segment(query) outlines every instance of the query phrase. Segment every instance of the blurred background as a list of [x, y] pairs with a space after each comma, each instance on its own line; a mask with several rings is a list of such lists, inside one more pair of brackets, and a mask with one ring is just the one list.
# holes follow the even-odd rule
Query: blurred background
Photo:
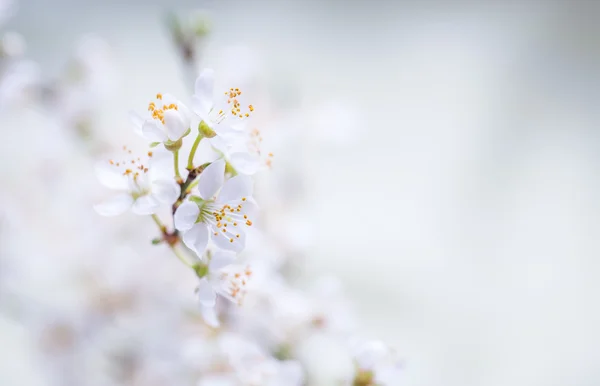
[[[82, 34], [101, 36], [110, 48], [111, 68], [103, 69], [95, 84], [109, 89], [95, 102], [94, 126], [108, 128], [94, 133], [97, 143], [119, 146], [135, 138], [127, 121], [127, 111], [142, 108], [158, 90], [186, 96], [191, 91], [164, 22], [166, 11], [204, 10], [210, 19], [211, 33], [202, 50], [202, 65], [257, 81], [266, 109], [277, 158], [272, 173], [280, 178], [273, 183], [302, 202], [293, 211], [302, 221], [281, 231], [307, 248], [303, 271], [306, 276], [326, 273], [340, 278], [367, 335], [385, 340], [397, 350], [406, 365], [401, 385], [493, 386], [508, 385], [600, 385], [600, 212], [599, 153], [600, 145], [600, 3], [595, 1], [322, 1], [135, 1], [22, 0], [2, 29], [20, 32], [27, 43], [26, 57], [40, 64], [35, 75], [47, 79], [59, 79]], [[63, 269], [80, 258], [71, 243], [96, 243], [100, 255], [110, 239], [98, 241], [99, 227], [114, 228], [116, 223], [90, 214], [81, 221], [60, 216], [75, 203], [99, 197], [92, 179], [52, 181], [52, 172], [68, 163], [79, 175], [87, 173], [81, 149], [52, 134], [53, 125], [45, 113], [13, 109], [2, 118], [1, 188], [3, 228], [10, 230], [0, 254], [22, 257], [22, 266], [0, 265], [3, 310], [19, 310], [21, 300], [10, 300], [16, 288], [34, 300], [72, 311], [78, 294], [59, 290], [47, 276], [50, 257], [64, 257]], [[0, 317], [0, 383], [4, 385], [43, 385], [31, 347], [39, 335], [4, 312]], [[22, 171], [28, 166], [47, 178], [43, 185]], [[34, 139], [27, 132], [42, 125], [49, 127]], [[94, 273], [105, 261], [85, 262]], [[59, 198], [56, 185], [73, 194]], [[28, 282], [19, 279], [19, 273], [27, 272]], [[126, 257], [110, 264], [125, 264]], [[133, 230], [124, 226], [123, 237]], [[292, 210], [280, 204], [277, 211]]]

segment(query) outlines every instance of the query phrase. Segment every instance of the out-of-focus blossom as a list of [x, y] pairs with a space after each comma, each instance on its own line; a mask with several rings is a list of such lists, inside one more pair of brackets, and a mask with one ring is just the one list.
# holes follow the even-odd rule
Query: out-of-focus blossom
[[387, 386], [392, 386], [400, 383], [401, 372], [402, 368], [398, 360], [395, 355], [387, 345], [380, 341], [365, 341], [361, 342], [351, 342], [351, 350], [357, 366], [357, 374], [355, 378], [355, 384], [368, 385], [373, 384]]
[[298, 362], [290, 360], [286, 360], [280, 361], [268, 355], [256, 344], [235, 334], [224, 334], [220, 339], [222, 349], [227, 355], [236, 377], [241, 384], [249, 386], [254, 385], [279, 386], [298, 386], [302, 385], [304, 378], [303, 370]]
[[26, 60], [20, 60], [8, 64], [0, 79], [0, 112], [12, 105], [21, 104], [33, 99], [37, 92], [37, 87], [40, 81], [40, 73], [39, 66], [34, 62]]
[[18, 33], [10, 31], [4, 34], [0, 40], [0, 58], [14, 58], [21, 57], [25, 53], [26, 47], [26, 43], [22, 35]]

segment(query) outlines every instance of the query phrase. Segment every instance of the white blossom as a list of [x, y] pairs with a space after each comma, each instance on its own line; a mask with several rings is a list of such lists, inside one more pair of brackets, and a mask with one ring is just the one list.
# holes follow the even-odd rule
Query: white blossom
[[158, 93], [155, 100], [150, 102], [147, 109], [149, 114], [143, 116], [134, 111], [130, 112], [130, 118], [134, 125], [137, 133], [149, 141], [162, 143], [175, 142], [186, 135], [190, 127], [190, 123], [191, 115], [188, 108], [181, 102], [171, 95]]
[[200, 256], [206, 249], [209, 239], [222, 249], [238, 252], [244, 249], [246, 235], [245, 228], [252, 225], [251, 219], [256, 207], [251, 197], [253, 186], [253, 182], [249, 177], [240, 175], [231, 178], [225, 181], [225, 161], [217, 160], [209, 165], [202, 173], [199, 178], [197, 189], [191, 193], [197, 194], [177, 208], [174, 217], [175, 227], [183, 233], [183, 242]]
[[195, 92], [192, 98], [192, 110], [210, 129], [214, 130], [217, 135], [225, 137], [237, 134], [244, 129], [246, 121], [251, 115], [254, 110], [253, 104], [245, 104], [242, 95], [242, 91], [238, 88], [231, 88], [225, 91], [218, 98], [214, 94], [214, 88], [215, 78], [213, 69], [204, 69], [195, 82]]
[[[100, 214], [106, 216], [113, 216], [121, 214], [130, 209], [136, 214], [146, 215], [155, 213], [161, 204], [172, 205], [180, 195], [180, 188], [173, 178], [167, 178], [161, 162], [145, 163], [141, 157], [133, 157], [130, 150], [124, 147], [125, 157], [116, 158], [96, 164], [96, 173], [100, 182], [107, 187], [118, 191], [118, 193], [105, 201], [94, 206], [95, 210]], [[149, 158], [153, 156], [153, 152], [148, 152]]]
[[217, 315], [214, 309], [218, 295], [240, 305], [241, 305], [246, 292], [246, 286], [252, 275], [252, 271], [249, 266], [243, 266], [238, 264], [234, 264], [235, 258], [235, 254], [230, 252], [220, 251], [213, 253], [207, 266], [207, 272], [200, 280], [196, 289], [196, 292], [202, 315], [206, 323], [213, 327], [217, 327], [219, 323]]
[[380, 341], [373, 340], [369, 341], [359, 341], [351, 342], [350, 347], [354, 359], [358, 368], [358, 376], [364, 376], [371, 377], [374, 384], [385, 386], [393, 386], [398, 384], [401, 373], [402, 367], [395, 354], [386, 344]]

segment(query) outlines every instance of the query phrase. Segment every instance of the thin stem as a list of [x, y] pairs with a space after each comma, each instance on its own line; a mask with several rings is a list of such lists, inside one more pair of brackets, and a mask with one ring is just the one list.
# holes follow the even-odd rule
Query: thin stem
[[[187, 260], [184, 256], [182, 252], [176, 245], [170, 244], [169, 245], [170, 249], [171, 249], [178, 259], [185, 265], [191, 268], [195, 267], [194, 266], [194, 265]], [[160, 229], [163, 234], [163, 238], [166, 234], [166, 226], [162, 223], [160, 219], [156, 214], [152, 214], [151, 216], [154, 221]]]
[[203, 134], [199, 131], [197, 136], [193, 144], [192, 148], [188, 157], [187, 169], [190, 170], [194, 169], [194, 167], [193, 160], [197, 149], [199, 144], [203, 137]]
[[179, 150], [176, 150], [173, 152], [174, 156], [174, 166], [175, 176], [179, 179], [181, 178], [179, 170]]
[[175, 246], [170, 246], [171, 249], [179, 260], [185, 265], [191, 268], [195, 267], [193, 265], [193, 264], [188, 261], [187, 260], [184, 256], [181, 250]]
[[163, 230], [167, 228], [163, 224], [160, 219], [156, 214], [152, 214], [151, 216], [154, 221], [161, 230], [161, 231], [165, 231]]
[[195, 181], [191, 183], [188, 187], [188, 189], [191, 189], [197, 186], [199, 182], [199, 180], [195, 180]]

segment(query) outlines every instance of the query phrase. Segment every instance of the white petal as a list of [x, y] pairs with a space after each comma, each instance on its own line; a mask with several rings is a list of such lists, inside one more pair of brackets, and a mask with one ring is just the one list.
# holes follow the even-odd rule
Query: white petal
[[163, 179], [174, 178], [173, 159], [173, 153], [165, 149], [164, 146], [159, 146], [152, 150], [152, 156], [149, 160], [149, 173], [152, 180], [158, 180]]
[[227, 122], [231, 119], [226, 119], [221, 122], [213, 125], [211, 128], [215, 131], [217, 135], [223, 137], [235, 134], [236, 132], [232, 126]]
[[175, 110], [171, 109], [165, 111], [164, 116], [165, 126], [168, 136], [170, 140], [175, 141], [182, 137], [189, 127], [189, 122], [186, 122], [181, 114]]
[[209, 265], [209, 272], [213, 273], [227, 266], [232, 264], [235, 260], [236, 255], [234, 253], [222, 251], [216, 251], [211, 258]]
[[158, 209], [159, 205], [158, 201], [153, 197], [149, 195], [145, 195], [137, 198], [134, 202], [132, 207], [132, 211], [136, 214], [140, 215], [144, 215], [153, 214]]
[[208, 229], [205, 223], [196, 223], [194, 226], [183, 234], [183, 241], [187, 247], [193, 250], [198, 256], [202, 256], [205, 250], [208, 243]]
[[201, 174], [199, 178], [198, 189], [201, 197], [206, 200], [211, 199], [223, 184], [224, 178], [225, 164], [225, 160], [219, 160], [210, 164]]
[[243, 202], [241, 202], [242, 208], [241, 212], [246, 215], [248, 216], [251, 221], [254, 221], [258, 212], [259, 208], [254, 199], [248, 199], [247, 201]]
[[398, 382], [398, 380], [402, 378], [403, 369], [400, 364], [390, 364], [386, 366], [377, 366], [374, 372], [375, 376], [375, 380], [376, 384], [385, 385], [392, 385]]
[[101, 184], [111, 189], [120, 190], [126, 190], [129, 188], [129, 184], [128, 177], [124, 175], [119, 169], [113, 166], [107, 161], [98, 162], [95, 166], [95, 172], [98, 179]]
[[252, 195], [253, 187], [253, 183], [252, 179], [248, 176], [242, 175], [237, 176], [233, 177], [225, 182], [222, 189], [219, 194], [218, 201], [224, 203], [232, 201], [240, 200], [243, 198], [247, 198]]
[[206, 138], [202, 139], [197, 149], [194, 159], [194, 164], [199, 165], [203, 164], [207, 162], [213, 162], [218, 159], [222, 157], [222, 156], [219, 152], [215, 151], [211, 145], [211, 141], [218, 137], [215, 137], [210, 139]]
[[179, 102], [175, 96], [169, 93], [164, 93], [162, 94], [161, 105], [166, 105], [168, 106], [172, 104], [179, 105], [180, 102]]
[[260, 166], [260, 158], [256, 155], [245, 153], [231, 153], [230, 160], [231, 164], [238, 173], [249, 175], [253, 175], [259, 170]]
[[174, 215], [174, 223], [176, 228], [180, 231], [185, 231], [189, 230], [193, 227], [197, 220], [198, 216], [200, 212], [198, 205], [195, 203], [190, 201], [186, 201], [179, 206], [176, 211]]
[[145, 119], [138, 113], [134, 111], [130, 111], [129, 113], [129, 117], [134, 126], [135, 131], [140, 135], [142, 135], [142, 127], [144, 123]]
[[[203, 318], [206, 324], [214, 328], [219, 327], [220, 324], [218, 318], [216, 311], [214, 307], [207, 307], [200, 304], [200, 311]], [[212, 383], [210, 383], [211, 386], [216, 386]], [[225, 384], [229, 385], [229, 382]]]
[[201, 305], [207, 307], [213, 307], [216, 302], [216, 293], [214, 289], [210, 283], [206, 278], [201, 278], [196, 290], [196, 294]]
[[157, 180], [152, 182], [152, 196], [156, 198], [160, 203], [171, 205], [177, 200], [180, 194], [180, 186], [173, 180]]
[[304, 373], [302, 367], [298, 361], [292, 360], [286, 360], [278, 363], [278, 373], [275, 378], [275, 379], [270, 382], [273, 386], [285, 385], [290, 386], [299, 386], [303, 384], [304, 380]]
[[[214, 233], [219, 233], [218, 236], [211, 237], [216, 246], [224, 250], [239, 253], [245, 248], [246, 236], [245, 230], [242, 227], [246, 225], [238, 225], [238, 227], [235, 227], [230, 230], [233, 234], [229, 232], [225, 233], [219, 232], [219, 229], [214, 229]], [[238, 233], [241, 237], [235, 237]]]
[[209, 114], [211, 109], [204, 101], [194, 94], [191, 98], [191, 107], [194, 112], [200, 119], [205, 121], [212, 129], [211, 122], [209, 118]]
[[142, 135], [148, 140], [152, 142], [163, 142], [167, 140], [167, 137], [163, 130], [159, 127], [157, 121], [153, 120], [146, 120], [142, 126]]
[[195, 92], [193, 97], [194, 103], [194, 110], [200, 115], [209, 112], [213, 106], [214, 80], [214, 71], [211, 69], [204, 69], [195, 81]]
[[358, 347], [354, 354], [354, 357], [358, 365], [362, 369], [373, 369], [376, 363], [384, 359], [388, 353], [388, 348], [383, 342], [379, 341], [367, 341]]
[[129, 209], [133, 203], [133, 199], [131, 195], [127, 193], [121, 193], [123, 194], [116, 195], [100, 204], [94, 205], [94, 208], [98, 214], [105, 216], [115, 216], [123, 213]]
[[213, 148], [218, 151], [222, 153], [227, 153], [229, 149], [230, 146], [229, 141], [227, 141], [224, 137], [220, 136], [215, 136], [215, 137], [208, 139], [208, 141]]

